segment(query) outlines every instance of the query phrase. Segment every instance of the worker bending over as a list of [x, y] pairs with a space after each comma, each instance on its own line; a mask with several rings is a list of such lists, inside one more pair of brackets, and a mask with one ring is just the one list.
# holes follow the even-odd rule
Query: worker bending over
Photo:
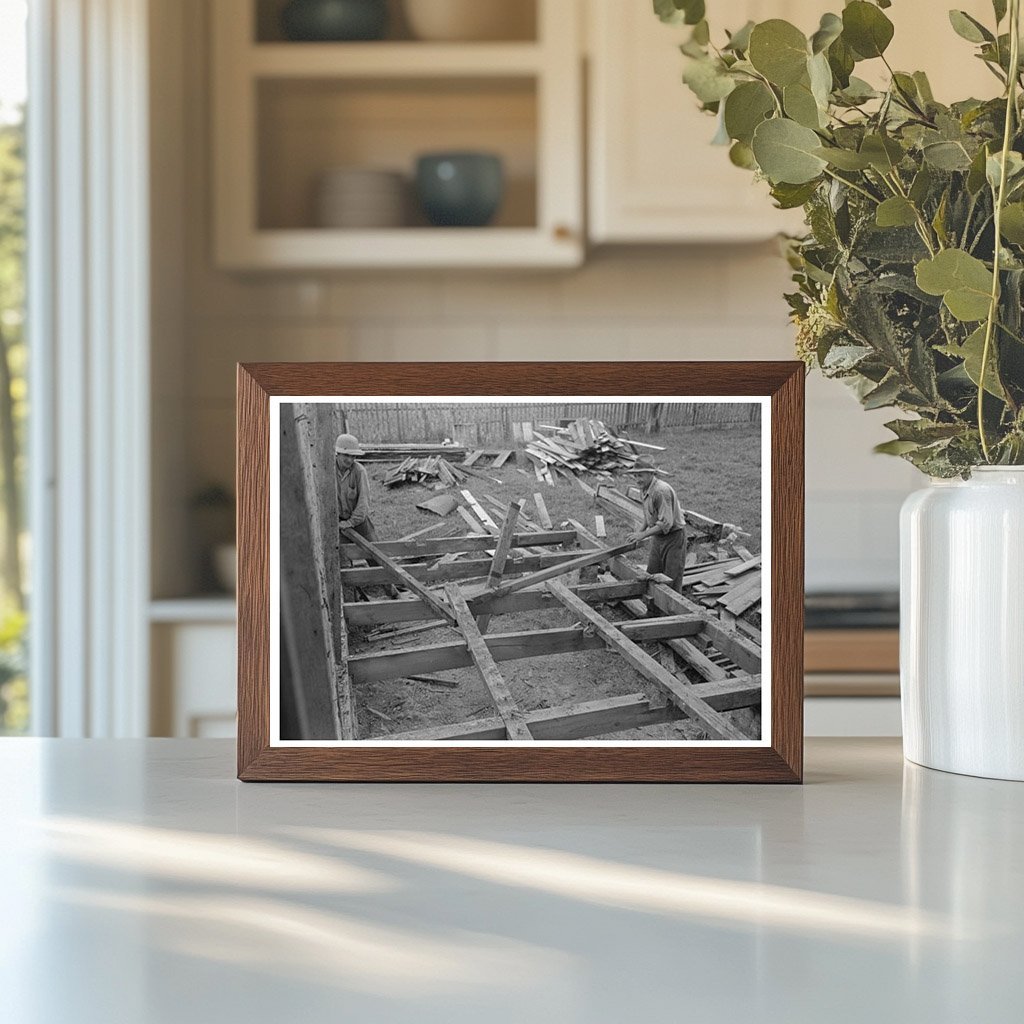
[[665, 574], [671, 578], [671, 587], [681, 593], [686, 551], [685, 521], [676, 493], [670, 484], [662, 478], [667, 475], [649, 459], [640, 457], [634, 467], [625, 472], [637, 476], [643, 495], [644, 528], [629, 535], [628, 542], [639, 543], [650, 537], [650, 544], [647, 571], [652, 574]]

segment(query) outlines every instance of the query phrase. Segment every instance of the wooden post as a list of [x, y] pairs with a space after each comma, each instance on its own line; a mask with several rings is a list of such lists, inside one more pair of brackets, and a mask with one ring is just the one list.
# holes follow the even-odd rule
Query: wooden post
[[[332, 600], [332, 581], [328, 574], [327, 539], [334, 535], [324, 529], [325, 513], [314, 469], [314, 460], [328, 443], [322, 432], [314, 428], [312, 407], [296, 405], [294, 411], [296, 435], [302, 472], [319, 605], [325, 657], [334, 681], [335, 724], [342, 739], [357, 739], [358, 732], [347, 665], [347, 637], [343, 627], [337, 630], [332, 607], [340, 612], [341, 602], [340, 585]], [[334, 473], [329, 473], [327, 478], [330, 485], [334, 485]], [[333, 461], [333, 437], [330, 450]]]
[[[496, 545], [486, 586], [493, 589], [500, 584], [509, 552], [514, 538], [518, 518], [523, 506], [523, 500], [511, 501]], [[476, 624], [481, 634], [486, 633], [491, 618], [490, 614], [484, 614], [477, 617]]]

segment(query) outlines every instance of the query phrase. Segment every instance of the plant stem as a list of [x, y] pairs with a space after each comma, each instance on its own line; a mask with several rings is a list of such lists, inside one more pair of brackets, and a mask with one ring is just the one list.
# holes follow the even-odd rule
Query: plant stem
[[1006, 190], [1008, 155], [1010, 151], [1016, 112], [1016, 93], [1018, 82], [1019, 56], [1019, 24], [1020, 0], [1010, 0], [1009, 20], [1010, 50], [1010, 73], [1007, 77], [1006, 109], [998, 190], [995, 198], [993, 271], [989, 311], [986, 323], [978, 386], [978, 413], [979, 435], [986, 462], [991, 463], [992, 457], [984, 421], [984, 403], [986, 376], [991, 352], [993, 335], [998, 313], [999, 289], [1001, 265], [1001, 223]]
[[855, 183], [839, 176], [826, 167], [823, 171], [826, 175], [866, 197], [877, 206], [880, 201], [879, 199]]

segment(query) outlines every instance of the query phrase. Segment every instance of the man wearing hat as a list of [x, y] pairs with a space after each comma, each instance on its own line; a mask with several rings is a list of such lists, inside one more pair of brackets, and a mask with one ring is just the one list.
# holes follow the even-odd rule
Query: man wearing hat
[[671, 578], [674, 591], [681, 592], [686, 550], [685, 520], [675, 491], [663, 478], [667, 475], [648, 458], [640, 458], [633, 467], [625, 472], [636, 476], [643, 493], [644, 529], [630, 534], [627, 541], [636, 543], [651, 538], [647, 571], [652, 574], [663, 573]]
[[[339, 522], [339, 528], [351, 529], [372, 543], [378, 538], [370, 515], [369, 490], [369, 478], [365, 469], [356, 459], [365, 453], [359, 446], [356, 436], [349, 434], [340, 434], [335, 441], [336, 468], [336, 487]], [[390, 583], [385, 585], [385, 593], [393, 598], [398, 596], [397, 588]]]

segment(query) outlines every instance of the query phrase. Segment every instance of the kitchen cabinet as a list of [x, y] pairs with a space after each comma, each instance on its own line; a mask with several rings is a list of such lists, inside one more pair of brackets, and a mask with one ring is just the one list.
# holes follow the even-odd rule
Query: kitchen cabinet
[[[421, 42], [404, 35], [372, 42], [294, 42], [280, 38], [274, 0], [220, 0], [212, 6], [212, 115], [214, 251], [218, 266], [229, 269], [575, 266], [583, 259], [582, 71], [578, 4], [564, 0], [519, 0], [535, 6], [533, 38], [483, 42]], [[403, 226], [347, 228], [320, 227], [313, 198], [324, 175], [339, 168], [399, 172], [410, 186], [417, 157], [424, 152], [487, 151], [502, 157], [506, 182], [504, 200], [494, 223], [486, 227], [431, 227], [409, 194]]]
[[[588, 0], [588, 213], [590, 238], [593, 243], [753, 241], [803, 229], [801, 211], [779, 211], [771, 204], [766, 185], [730, 163], [726, 148], [709, 145], [717, 127], [714, 119], [702, 113], [680, 78], [684, 63], [677, 46], [688, 37], [689, 27], [660, 24], [646, 0]], [[897, 29], [888, 57], [895, 68], [927, 71], [937, 98], [943, 101], [996, 94], [998, 83], [973, 56], [971, 45], [954, 34], [945, 11], [926, 0], [903, 0], [885, 11]], [[844, 6], [820, 0], [709, 0], [707, 7], [713, 38], [721, 38], [723, 28], [737, 29], [750, 19], [786, 18], [810, 35], [817, 27], [821, 13]], [[880, 61], [859, 63], [857, 74], [878, 85], [888, 74]], [[959, 5], [987, 24], [993, 20], [989, 0], [971, 0]]]

